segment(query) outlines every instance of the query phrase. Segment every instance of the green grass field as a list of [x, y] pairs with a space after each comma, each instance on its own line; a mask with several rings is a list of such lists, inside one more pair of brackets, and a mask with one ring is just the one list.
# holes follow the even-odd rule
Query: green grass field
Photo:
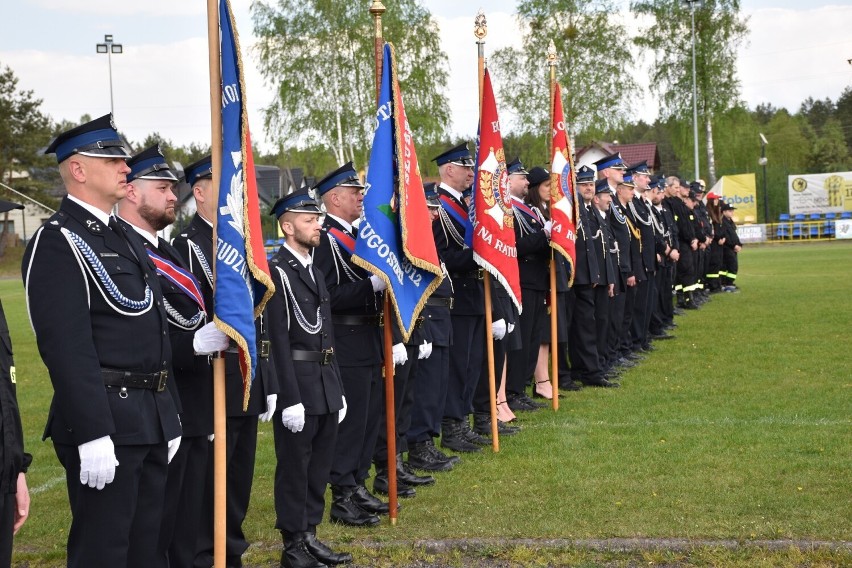
[[[623, 375], [622, 388], [565, 393], [558, 413], [547, 410], [521, 416], [523, 430], [517, 437], [501, 439], [501, 453], [463, 457], [463, 463], [404, 504], [397, 523], [368, 531], [321, 525], [321, 537], [354, 553], [359, 566], [833, 566], [852, 565], [852, 410], [851, 394], [852, 242], [747, 247], [740, 256], [740, 294], [718, 294], [702, 309], [678, 318], [677, 339], [660, 343], [647, 360]], [[19, 278], [0, 281], [0, 293], [13, 335], [20, 401], [28, 449], [36, 457], [28, 477], [33, 496], [31, 517], [16, 539], [15, 566], [62, 566], [69, 518], [62, 470], [49, 443], [40, 440], [51, 395], [50, 383], [36, 350]], [[269, 424], [261, 426], [253, 501], [245, 529], [253, 545], [244, 559], [249, 566], [277, 566], [280, 540], [273, 526], [272, 481], [275, 461]]]

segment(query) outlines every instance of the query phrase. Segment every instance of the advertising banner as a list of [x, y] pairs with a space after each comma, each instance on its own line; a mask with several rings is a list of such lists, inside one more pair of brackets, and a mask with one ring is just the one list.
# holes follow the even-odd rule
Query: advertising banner
[[831, 173], [790, 175], [788, 179], [789, 211], [790, 215], [803, 214], [852, 211], [852, 172], [835, 172]]

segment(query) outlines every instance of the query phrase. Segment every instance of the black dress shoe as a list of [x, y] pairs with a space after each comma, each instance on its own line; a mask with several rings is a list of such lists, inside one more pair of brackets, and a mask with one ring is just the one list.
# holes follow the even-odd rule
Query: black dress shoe
[[[478, 434], [485, 436], [490, 436], [492, 432], [491, 429], [491, 418], [489, 414], [479, 413], [475, 413], [473, 430]], [[522, 429], [519, 427], [511, 426], [497, 419], [497, 427], [498, 435], [515, 435]]]
[[676, 337], [663, 331], [655, 334], [651, 334], [650, 333], [649, 338], [653, 340], [664, 340], [673, 339]]
[[469, 442], [481, 446], [487, 446], [491, 445], [490, 440], [473, 431], [466, 419], [460, 424], [460, 431], [464, 439]]
[[321, 562], [315, 557], [311, 553], [308, 549], [304, 537], [305, 533], [295, 533], [284, 536], [285, 542], [282, 554], [280, 564], [281, 568], [327, 568], [326, 564]]
[[513, 412], [520, 412], [533, 411], [538, 410], [536, 406], [527, 403], [522, 396], [517, 393], [507, 393], [507, 399], [506, 401], [508, 405]]
[[466, 453], [475, 453], [481, 451], [481, 447], [465, 439], [462, 429], [462, 422], [449, 419], [442, 420], [442, 429], [441, 446], [454, 451]]
[[[382, 472], [377, 474], [373, 482], [373, 489], [374, 491], [383, 495], [389, 495], [389, 482], [387, 476], [387, 471]], [[398, 477], [397, 480], [397, 497], [402, 498], [412, 498], [416, 496], [416, 490], [412, 487], [405, 483]]]
[[587, 386], [607, 388], [618, 388], [620, 385], [605, 378], [594, 381], [588, 381], [583, 383]]
[[410, 448], [408, 455], [408, 465], [413, 468], [428, 471], [450, 471], [453, 467], [453, 463], [448, 459], [443, 459], [433, 454], [431, 450], [437, 450], [431, 441], [413, 444]]
[[560, 379], [559, 383], [558, 388], [562, 390], [575, 391], [581, 390], [582, 386], [576, 382], [569, 378]]
[[352, 562], [353, 558], [350, 553], [337, 553], [325, 544], [318, 540], [315, 534], [309, 531], [305, 535], [304, 541], [307, 549], [316, 559], [330, 566], [342, 564], [347, 564]]
[[332, 504], [330, 514], [330, 518], [331, 522], [350, 526], [365, 527], [374, 526], [380, 523], [380, 519], [376, 515], [361, 508], [352, 498], [354, 494], [354, 488], [348, 487], [332, 487]]
[[403, 461], [401, 455], [398, 457], [397, 468], [397, 478], [406, 484], [413, 487], [433, 485], [435, 482], [435, 478], [429, 475], [423, 476], [416, 474], [408, 464]]
[[428, 443], [428, 450], [436, 459], [440, 460], [447, 461], [453, 466], [461, 462], [461, 458], [459, 456], [445, 453], [435, 446], [431, 439]]
[[354, 490], [351, 497], [352, 501], [365, 511], [378, 515], [388, 514], [389, 510], [388, 504], [370, 493], [364, 485], [357, 485]]

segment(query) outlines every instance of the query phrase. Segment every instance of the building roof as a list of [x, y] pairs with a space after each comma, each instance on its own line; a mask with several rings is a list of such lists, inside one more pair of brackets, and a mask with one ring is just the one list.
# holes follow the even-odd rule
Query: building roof
[[656, 142], [632, 144], [618, 144], [595, 141], [590, 144], [580, 149], [575, 158], [579, 163], [583, 155], [594, 148], [598, 148], [606, 154], [610, 154], [620, 152], [623, 160], [628, 166], [644, 160], [654, 172], [659, 171], [661, 164]]

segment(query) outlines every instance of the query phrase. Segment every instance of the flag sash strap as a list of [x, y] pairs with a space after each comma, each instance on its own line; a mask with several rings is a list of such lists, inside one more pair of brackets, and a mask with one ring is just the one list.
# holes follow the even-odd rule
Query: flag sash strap
[[468, 215], [458, 203], [450, 197], [443, 195], [441, 195], [439, 199], [444, 206], [445, 210], [464, 228], [466, 233], [470, 222]]
[[517, 209], [523, 212], [538, 222], [541, 222], [541, 218], [537, 212], [524, 203], [513, 199], [513, 206]]
[[351, 255], [354, 253], [355, 247], [355, 238], [348, 235], [336, 228], [332, 227], [328, 229], [328, 233], [332, 235], [339, 244]]
[[200, 307], [200, 309], [206, 312], [203, 296], [199, 284], [194, 275], [148, 249], [147, 251], [149, 256], [154, 263], [158, 273], [174, 284]]

